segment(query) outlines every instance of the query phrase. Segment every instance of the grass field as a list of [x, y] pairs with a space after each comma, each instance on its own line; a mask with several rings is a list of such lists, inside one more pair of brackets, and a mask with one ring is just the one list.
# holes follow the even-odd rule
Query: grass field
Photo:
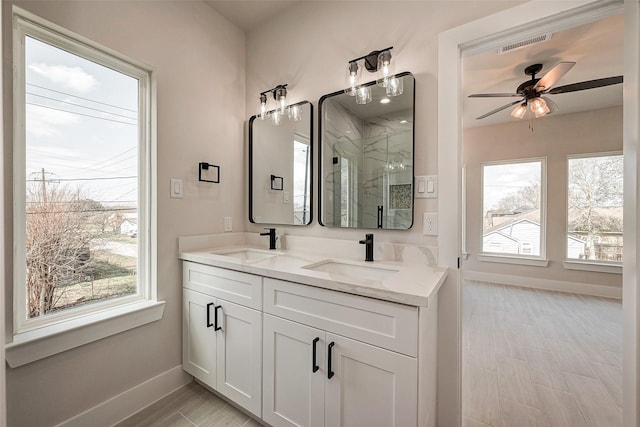
[[91, 271], [84, 281], [60, 287], [56, 290], [55, 311], [73, 306], [132, 294], [136, 292], [136, 258], [124, 256], [105, 251], [92, 251], [90, 261]]

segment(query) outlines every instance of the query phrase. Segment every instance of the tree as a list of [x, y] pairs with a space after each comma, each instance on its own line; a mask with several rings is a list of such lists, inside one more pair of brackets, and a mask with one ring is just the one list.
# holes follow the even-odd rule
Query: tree
[[[623, 206], [623, 160], [621, 155], [614, 156], [592, 157], [571, 160], [569, 170], [568, 207], [568, 223], [569, 231], [585, 237], [587, 244], [587, 248], [592, 248], [596, 238], [607, 232], [622, 233], [622, 218], [611, 214], [612, 208], [619, 208]], [[594, 251], [589, 251], [589, 258], [593, 259], [595, 256]]]
[[26, 231], [26, 262], [28, 302], [28, 317], [36, 317], [52, 311], [64, 285], [83, 279], [88, 274], [90, 243], [93, 236], [91, 231], [86, 226], [91, 214], [87, 201], [80, 198], [78, 192], [63, 186], [48, 184], [44, 180], [27, 188]]
[[540, 183], [533, 183], [528, 186], [521, 188], [517, 192], [509, 194], [498, 201], [498, 209], [507, 212], [520, 212], [533, 210], [539, 208], [540, 194]]

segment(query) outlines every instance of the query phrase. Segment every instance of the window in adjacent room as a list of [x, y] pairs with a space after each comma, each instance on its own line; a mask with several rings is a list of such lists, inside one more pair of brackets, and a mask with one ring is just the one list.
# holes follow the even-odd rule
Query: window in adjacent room
[[17, 333], [152, 298], [151, 271], [151, 136], [151, 72], [116, 54], [87, 41], [15, 15], [14, 55], [17, 71], [15, 83], [14, 208], [14, 257], [15, 315], [14, 328]]
[[567, 258], [573, 260], [621, 263], [623, 252], [623, 155], [619, 153], [602, 153], [586, 156], [573, 156], [568, 159], [568, 203]]
[[483, 253], [527, 257], [543, 257], [545, 236], [544, 187], [545, 165], [544, 159], [529, 159], [513, 161], [482, 164], [482, 203], [483, 225], [482, 248]]

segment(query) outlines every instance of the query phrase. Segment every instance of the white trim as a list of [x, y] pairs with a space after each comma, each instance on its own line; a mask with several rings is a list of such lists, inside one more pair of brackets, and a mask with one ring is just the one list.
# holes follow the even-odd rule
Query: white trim
[[[6, 209], [6, 194], [4, 190], [5, 186], [5, 172], [4, 163], [6, 165], [4, 145], [4, 132], [0, 132], [0, 156], [3, 160], [0, 164], [0, 194], [4, 203], [4, 207], [0, 212], [0, 240], [2, 243], [0, 246], [0, 277], [5, 277], [5, 252], [4, 248], [5, 236], [5, 227], [4, 212]], [[0, 361], [5, 360], [5, 352], [3, 344], [5, 343], [5, 312], [6, 308], [5, 293], [6, 281], [2, 280], [3, 285], [0, 292]], [[6, 427], [6, 369], [0, 369], [0, 427]], [[0, 116], [4, 117], [3, 110], [4, 101], [3, 92], [3, 83], [0, 87]], [[3, 19], [2, 7], [0, 7], [0, 34], [2, 34]], [[0, 82], [4, 83], [4, 67], [0, 68]]]
[[617, 274], [623, 274], [623, 267], [622, 263], [589, 262], [589, 261], [566, 260], [562, 262], [565, 269], [574, 270], [597, 272]]
[[159, 320], [163, 317], [165, 302], [142, 301], [138, 303], [114, 308], [110, 310], [78, 317], [65, 322], [14, 335], [14, 341], [5, 346], [7, 364], [12, 368], [24, 365], [115, 334]]
[[[461, 163], [462, 107], [461, 60], [464, 51], [470, 55], [473, 48], [485, 50], [491, 41], [497, 45], [516, 37], [526, 37], [534, 33], [547, 32], [552, 26], [567, 28], [570, 24], [591, 21], [612, 15], [621, 10], [622, 1], [597, 1], [590, 0], [554, 1], [534, 0], [440, 33], [438, 39], [438, 169], [442, 194], [457, 194], [457, 197], [440, 198], [438, 204], [440, 237], [438, 244], [440, 264], [456, 268], [461, 246], [460, 173]], [[448, 307], [446, 315], [440, 314], [439, 324], [447, 320], [447, 341], [439, 339], [438, 412], [438, 425], [461, 426], [460, 372], [461, 368], [461, 290], [457, 270], [452, 270], [439, 294], [441, 307]], [[637, 342], [636, 308], [640, 294], [635, 291], [637, 277], [635, 266], [636, 259], [635, 244], [630, 252], [625, 244], [625, 356], [625, 414], [625, 425], [636, 425], [638, 409], [635, 404], [640, 382], [636, 374]], [[625, 154], [630, 146], [637, 155], [640, 114], [638, 107], [638, 27], [638, 0], [625, 1], [625, 145]], [[632, 164], [625, 164], [625, 205], [630, 196], [635, 207], [636, 196], [626, 183], [627, 179], [636, 178], [636, 158]], [[625, 226], [625, 243], [638, 238], [634, 224], [629, 230]], [[457, 344], [455, 351], [448, 348], [453, 339]], [[629, 216], [635, 224], [636, 216]], [[626, 267], [633, 263], [632, 271]], [[638, 189], [634, 182], [633, 191]]]
[[501, 255], [484, 253], [476, 255], [478, 261], [521, 265], [541, 267], [547, 267], [550, 260], [536, 257], [535, 258], [531, 258], [519, 256]]
[[638, 341], [640, 334], [640, 319], [638, 311], [640, 304], [638, 265], [640, 261], [640, 253], [638, 246], [640, 239], [638, 224], [640, 193], [638, 164], [640, 164], [640, 151], [638, 146], [640, 141], [640, 4], [637, 0], [629, 0], [624, 3], [624, 71], [623, 98], [624, 102], [623, 115], [624, 188], [624, 224], [623, 237], [624, 241], [623, 264], [624, 268], [623, 281], [623, 312], [624, 318], [623, 331], [623, 422], [625, 426], [640, 426], [640, 406], [638, 402], [640, 398], [640, 350]]
[[[50, 333], [56, 335], [63, 333], [74, 336], [70, 331], [77, 329], [77, 322], [97, 322], [89, 337], [83, 333], [81, 338], [69, 338], [54, 347], [59, 349], [54, 352], [41, 351], [40, 355], [67, 350], [69, 343], [77, 342], [81, 345], [102, 337], [105, 330], [120, 332], [154, 320], [140, 320], [138, 314], [153, 306], [162, 307], [161, 313], [143, 317], [156, 320], [161, 318], [164, 305], [157, 303], [157, 247], [156, 108], [156, 82], [153, 68], [103, 46], [13, 5], [13, 58], [14, 128], [14, 197], [13, 258], [14, 266], [13, 343], [19, 346]], [[66, 50], [136, 79], [139, 83], [138, 146], [139, 171], [138, 176], [138, 222], [137, 293], [133, 295], [85, 305], [32, 319], [27, 319], [26, 306], [26, 288], [17, 284], [26, 284], [25, 261], [25, 166], [24, 85], [24, 39], [26, 35]], [[106, 319], [117, 319], [112, 326], [105, 328], [103, 324]], [[129, 328], [122, 322], [127, 319], [134, 320]]]
[[601, 285], [545, 279], [522, 276], [510, 275], [472, 271], [463, 271], [463, 280], [469, 280], [492, 283], [522, 287], [586, 295], [618, 299], [622, 299], [622, 288], [615, 286], [605, 286]]
[[178, 365], [107, 400], [57, 425], [57, 427], [110, 426], [118, 423], [188, 384], [192, 381], [192, 377], [182, 370], [182, 365]]

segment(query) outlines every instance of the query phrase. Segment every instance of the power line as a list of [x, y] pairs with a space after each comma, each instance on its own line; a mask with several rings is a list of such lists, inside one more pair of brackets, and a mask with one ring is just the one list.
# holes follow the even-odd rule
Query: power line
[[138, 125], [134, 123], [130, 123], [113, 119], [110, 119], [91, 115], [75, 112], [57, 108], [52, 107], [34, 103], [26, 102], [27, 105], [31, 105], [40, 107], [59, 111], [77, 115], [82, 116], [98, 119], [108, 121], [124, 124], [133, 126], [137, 126]]
[[[119, 177], [97, 177], [89, 178], [59, 179], [55, 179], [56, 182], [63, 181], [86, 181], [103, 180], [126, 179], [130, 179], [137, 178], [137, 176], [121, 176]], [[43, 180], [41, 179], [33, 179], [29, 180], [29, 179], [25, 181], [28, 182], [40, 182]]]
[[106, 201], [89, 199], [84, 199], [77, 201], [63, 201], [55, 202], [49, 201], [45, 202], [39, 201], [27, 201], [26, 204], [44, 204], [42, 203], [49, 204], [73, 204], [90, 202], [103, 203], [136, 203], [136, 200], [129, 201], [115, 200], [110, 200]]
[[102, 102], [82, 97], [68, 93], [37, 85], [30, 83], [26, 83], [26, 85], [35, 87], [62, 94], [65, 95], [81, 99], [91, 102], [120, 109], [136, 113], [138, 113], [138, 111]]
[[39, 212], [26, 212], [27, 215], [44, 214], [68, 213], [75, 213], [98, 212], [106, 212], [127, 211], [136, 210], [135, 206], [134, 208], [123, 208], [101, 209], [97, 209], [75, 210], [51, 211]]
[[26, 92], [27, 95], [31, 95], [50, 100], [83, 108], [99, 112], [107, 114], [121, 117], [126, 118], [132, 120], [137, 120], [137, 117], [131, 117], [124, 115], [119, 114], [82, 105], [66, 101], [61, 100], [54, 98], [41, 95], [30, 92]]
[[[137, 149], [135, 146], [115, 155], [107, 159], [106, 159], [85, 167], [76, 169], [73, 171], [75, 172], [92, 169], [101, 164], [106, 163], [119, 157], [130, 151]], [[121, 161], [127, 160], [136, 156], [137, 154], [132, 155], [134, 156], [126, 157], [128, 158], [118, 160], [118, 162], [123, 162]], [[100, 167], [104, 167], [104, 165]]]

